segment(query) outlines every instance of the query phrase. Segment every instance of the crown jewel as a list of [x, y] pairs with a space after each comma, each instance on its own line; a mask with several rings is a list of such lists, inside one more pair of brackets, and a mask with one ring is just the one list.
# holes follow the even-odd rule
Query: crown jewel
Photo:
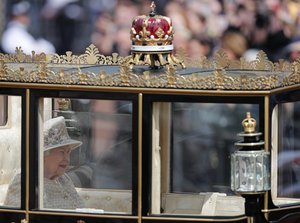
[[[151, 5], [151, 10], [148, 16], [143, 15], [135, 17], [132, 22], [131, 35], [131, 40], [133, 41], [133, 45], [145, 46], [161, 46], [172, 45], [173, 36], [174, 32], [172, 25], [171, 19], [165, 16], [156, 15], [155, 9], [156, 7], [153, 1]], [[163, 48], [160, 49], [163, 50]]]
[[155, 9], [156, 7], [153, 1], [151, 5], [151, 10], [148, 16], [144, 15], [138, 16], [133, 19], [132, 25], [130, 33], [132, 44], [131, 48], [132, 56], [132, 64], [147, 64], [152, 67], [156, 67], [168, 64], [181, 64], [182, 67], [185, 67], [182, 61], [177, 60], [172, 54], [174, 48], [172, 43], [174, 36], [174, 32], [171, 20], [169, 17], [164, 16], [160, 15], [156, 15]]
[[246, 118], [242, 121], [242, 125], [244, 129], [244, 132], [247, 133], [251, 133], [255, 132], [256, 122], [256, 120], [255, 119], [251, 117], [251, 113], [249, 112], [246, 113]]

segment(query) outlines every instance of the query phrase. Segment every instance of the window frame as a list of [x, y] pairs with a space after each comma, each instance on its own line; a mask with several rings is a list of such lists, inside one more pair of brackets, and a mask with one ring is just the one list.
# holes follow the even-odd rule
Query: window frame
[[[259, 126], [257, 126], [257, 130], [264, 132], [264, 128], [265, 122], [264, 123], [265, 107], [265, 96], [260, 95], [254, 96], [214, 96], [192, 95], [183, 95], [171, 94], [167, 95], [151, 94], [145, 94], [143, 97], [143, 115], [144, 119], [143, 126], [143, 152], [143, 159], [143, 163], [146, 163], [143, 169], [143, 176], [148, 176], [147, 179], [143, 178], [143, 193], [149, 194], [149, 200], [144, 199], [142, 207], [143, 207], [143, 214], [153, 216], [157, 215], [164, 216], [176, 216], [181, 217], [187, 215], [181, 214], [162, 214], [164, 213], [156, 214], [158, 213], [153, 214], [151, 205], [152, 201], [152, 178], [151, 180], [152, 172], [152, 162], [151, 158], [153, 157], [152, 150], [152, 133], [153, 127], [152, 118], [153, 104], [157, 102], [179, 102], [202, 103], [213, 103], [254, 104], [259, 104]], [[203, 216], [197, 215], [198, 218], [203, 218]], [[264, 133], [261, 137], [264, 138]], [[226, 217], [224, 216], [216, 216], [219, 217]], [[191, 214], [190, 216], [196, 216]]]
[[270, 141], [272, 145], [271, 162], [271, 191], [270, 196], [274, 205], [278, 207], [283, 207], [296, 206], [300, 204], [300, 198], [291, 198], [278, 196], [279, 171], [278, 163], [279, 147], [281, 144], [282, 139], [280, 136], [280, 128], [282, 128], [280, 121], [283, 114], [282, 109], [282, 105], [286, 103], [291, 103], [300, 102], [300, 90], [295, 89], [297, 90], [293, 90], [282, 92], [277, 93], [270, 96], [270, 116], [269, 114], [270, 122]]
[[[32, 121], [30, 124], [30, 128], [32, 133], [30, 139], [31, 148], [30, 159], [34, 161], [31, 162], [30, 169], [31, 174], [29, 179], [32, 184], [30, 187], [29, 205], [29, 209], [35, 211], [49, 211], [44, 209], [40, 210], [39, 208], [38, 201], [39, 197], [35, 192], [34, 188], [38, 188], [39, 183], [39, 179], [38, 175], [39, 171], [39, 161], [34, 157], [39, 157], [38, 149], [39, 147], [39, 140], [37, 140], [39, 136], [39, 104], [41, 98], [58, 98], [81, 99], [109, 100], [117, 100], [132, 101], [132, 170], [132, 206], [130, 214], [126, 213], [124, 214], [116, 212], [116, 213], [105, 213], [103, 214], [116, 215], [127, 215], [136, 216], [138, 213], [137, 208], [138, 180], [137, 175], [138, 177], [138, 149], [137, 145], [138, 137], [137, 135], [138, 131], [138, 119], [137, 115], [138, 105], [138, 95], [129, 93], [125, 94], [121, 94], [112, 92], [85, 91], [75, 90], [52, 90], [36, 89], [31, 91], [30, 102], [30, 118]], [[51, 208], [51, 212], [59, 212], [59, 210], [52, 210]]]
[[[20, 204], [21, 204], [20, 208], [16, 207], [7, 207], [1, 206], [0, 209], [10, 210], [11, 211], [15, 213], [12, 214], [3, 212], [2, 214], [0, 211], [0, 216], [3, 215], [7, 217], [7, 219], [11, 218], [12, 219], [24, 219], [24, 215], [26, 207], [26, 192], [27, 188], [26, 177], [27, 156], [27, 152], [28, 148], [26, 143], [28, 131], [26, 127], [26, 123], [28, 114], [26, 109], [27, 99], [26, 101], [26, 96], [27, 94], [25, 89], [15, 88], [7, 88], [3, 87], [5, 88], [0, 88], [0, 95], [13, 96], [17, 96], [21, 98], [21, 118], [20, 116], [21, 121], [20, 125], [21, 125], [20, 133], [21, 139], [21, 143], [20, 141], [21, 146], [20, 150], [21, 154], [20, 153], [21, 159], [20, 167], [21, 169], [21, 199]], [[7, 117], [7, 122], [5, 127], [3, 128], [10, 128], [11, 126], [10, 127], [11, 112], [8, 112]], [[18, 210], [18, 212], [15, 212], [12, 210]], [[8, 107], [9, 105], [9, 97], [8, 99]]]

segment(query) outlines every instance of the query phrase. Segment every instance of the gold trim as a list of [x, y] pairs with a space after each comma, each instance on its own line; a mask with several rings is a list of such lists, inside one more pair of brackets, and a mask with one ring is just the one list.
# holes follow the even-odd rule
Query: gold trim
[[52, 210], [48, 212], [46, 211], [29, 211], [29, 214], [41, 215], [45, 215], [62, 216], [67, 216], [84, 217], [101, 218], [121, 219], [127, 219], [136, 220], [139, 218], [136, 216], [120, 215], [116, 215], [114, 214], [118, 214], [118, 212], [111, 214], [113, 215], [103, 214], [93, 214], [85, 213], [69, 212], [71, 213], [65, 212], [58, 212], [60, 210], [55, 210], [56, 212], [53, 212]]
[[138, 96], [138, 223], [141, 223], [142, 221], [142, 128], [143, 108], [142, 104], [143, 100], [143, 94], [140, 93]]
[[47, 61], [48, 63], [61, 64], [70, 64], [101, 65], [120, 65], [125, 59], [125, 57], [121, 57], [118, 53], [112, 53], [112, 55], [111, 56], [107, 56], [101, 55], [98, 49], [95, 45], [91, 44], [91, 45], [87, 47], [84, 54], [80, 55], [73, 55], [72, 51], [67, 51], [65, 55], [51, 54], [53, 55], [47, 55]]
[[255, 223], [254, 218], [255, 217], [247, 217], [247, 223]]
[[3, 87], [21, 88], [42, 89], [65, 90], [80, 90], [87, 91], [108, 92], [141, 93], [170, 94], [176, 95], [175, 94], [195, 95], [210, 96], [256, 96], [254, 95], [260, 96], [264, 96], [269, 95], [271, 91], [264, 91], [260, 90], [250, 91], [251, 90], [244, 91], [238, 90], [234, 91], [218, 90], [220, 91], [204, 90], [183, 89], [153, 88], [143, 88], [125, 87], [127, 88], [121, 87], [112, 87], [104, 86], [100, 87], [94, 86], [70, 85], [47, 84], [25, 83], [4, 82], [0, 82], [0, 86]]
[[299, 209], [300, 207], [299, 203], [298, 205], [288, 204], [291, 206], [287, 207], [283, 207], [277, 206], [276, 208], [272, 209], [263, 209], [262, 211], [263, 213], [267, 213], [270, 214], [272, 212], [282, 211], [295, 209]]
[[146, 220], [156, 220], [163, 221], [161, 220], [170, 221], [182, 221], [180, 222], [187, 221], [200, 222], [204, 221], [209, 222], [223, 222], [234, 221], [238, 221], [247, 219], [247, 216], [245, 216], [234, 218], [223, 218], [225, 219], [214, 218], [217, 216], [212, 216], [212, 218], [201, 218], [197, 216], [197, 218], [187, 217], [169, 217], [162, 216], [158, 217], [144, 217], [141, 219]]
[[5, 212], [5, 213], [9, 212], [10, 213], [18, 213], [23, 214], [21, 213], [26, 214], [26, 211], [22, 210], [8, 209], [0, 209], [0, 212]]
[[[0, 54], [0, 81], [11, 81], [25, 83], [36, 83], [40, 84], [44, 83], [70, 85], [87, 85], [101, 87], [124, 87], [147, 88], [168, 88], [202, 90], [270, 90], [288, 86], [293, 86], [300, 83], [300, 58], [291, 64], [285, 61], [281, 60], [275, 63], [270, 62], [263, 51], [259, 52], [255, 60], [248, 62], [244, 58], [234, 61], [229, 60], [227, 54], [222, 50], [217, 51], [214, 57], [209, 60], [205, 57], [201, 57], [197, 60], [191, 61], [183, 52], [179, 50], [178, 55], [170, 57], [169, 66], [164, 70], [151, 74], [148, 69], [141, 74], [135, 73], [132, 69], [134, 60], [132, 56], [122, 57], [115, 53], [110, 56], [101, 55], [95, 45], [91, 44], [82, 55], [73, 55], [70, 50], [64, 55], [53, 54], [51, 55], [39, 54], [25, 55], [19, 47], [14, 54]], [[112, 74], [107, 74], [103, 67], [99, 66], [99, 72], [81, 72], [81, 67], [95, 66], [96, 65], [119, 65], [119, 71]], [[196, 67], [198, 70], [189, 74], [179, 74], [179, 70], [176, 64], [180, 64], [184, 59], [189, 67]], [[69, 71], [70, 66], [78, 70]], [[11, 63], [19, 63], [14, 66]], [[162, 63], [165, 59], [161, 58]], [[181, 72], [185, 73], [185, 69]]]
[[[268, 208], [269, 203], [268, 200], [269, 191], [267, 191], [266, 193], [265, 191], [264, 198], [264, 210], [267, 210]], [[262, 211], [264, 214], [265, 219], [268, 220], [269, 220], [269, 212], [263, 212], [263, 209]]]
[[287, 86], [276, 89], [274, 89], [270, 90], [270, 95], [283, 93], [287, 91], [289, 91], [298, 90], [300, 86], [299, 84], [298, 84], [291, 86]]
[[[99, 70], [98, 73], [89, 72], [83, 73], [78, 66], [78, 71], [66, 72], [63, 68], [58, 72], [51, 71], [51, 64], [46, 64], [45, 62], [41, 62], [35, 67], [30, 69], [22, 67], [16, 70], [8, 69], [3, 61], [0, 64], [1, 81], [13, 81], [27, 83], [37, 83], [41, 84], [46, 83], [52, 84], [75, 85], [81, 85], [119, 87], [166, 88], [202, 90], [269, 90], [280, 87], [281, 83], [279, 81], [281, 73], [274, 74], [271, 72], [259, 71], [260, 75], [253, 71], [249, 70], [227, 70], [219, 68], [201, 72], [195, 72], [189, 75], [180, 75], [173, 65], [171, 63], [161, 75], [151, 74], [147, 70], [141, 75], [133, 73], [131, 61], [123, 64], [119, 67], [119, 73], [108, 74], [103, 70]], [[250, 73], [249, 75], [243, 75], [244, 71]]]
[[0, 60], [3, 60], [4, 62], [17, 63], [30, 63], [42, 61], [45, 61], [47, 57], [45, 53], [37, 54], [36, 54], [33, 50], [31, 55], [25, 54], [21, 48], [22, 47], [17, 47], [15, 53], [13, 54], [6, 54], [0, 53]]
[[291, 68], [291, 72], [288, 76], [284, 77], [283, 82], [283, 86], [286, 86], [298, 84], [300, 83], [300, 58], [298, 58], [294, 63], [293, 61]]
[[[270, 126], [269, 119], [269, 96], [265, 96], [264, 99], [264, 139], [265, 145], [264, 143], [264, 148], [266, 152], [269, 152], [269, 124]], [[268, 196], [269, 192], [268, 191], [264, 193], [264, 209], [268, 209], [269, 202], [268, 201]], [[269, 220], [269, 215], [266, 211], [264, 214], [265, 219]], [[271, 185], [271, 182], [270, 183]]]
[[26, 140], [26, 165], [26, 184], [25, 201], [26, 219], [29, 223], [29, 182], [30, 184], [29, 179], [29, 151], [30, 147], [29, 143], [30, 131], [29, 132], [30, 126], [30, 104], [30, 89], [27, 89], [26, 92]]
[[265, 150], [267, 152], [269, 152], [269, 102], [270, 104], [269, 99], [269, 98], [270, 97], [266, 96], [264, 98], [264, 111], [265, 109], [264, 114], [264, 131], [265, 135], [264, 133]]

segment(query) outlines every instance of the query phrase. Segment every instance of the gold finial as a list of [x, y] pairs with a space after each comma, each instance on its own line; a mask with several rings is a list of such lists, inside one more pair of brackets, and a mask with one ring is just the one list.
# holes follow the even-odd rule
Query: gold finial
[[242, 121], [242, 125], [244, 129], [244, 132], [247, 133], [251, 133], [255, 132], [256, 122], [256, 120], [255, 119], [251, 117], [251, 113], [249, 112], [246, 113], [246, 118]]
[[151, 10], [149, 14], [150, 17], [154, 17], [156, 14], [155, 10], [156, 6], [153, 0], [150, 6]]

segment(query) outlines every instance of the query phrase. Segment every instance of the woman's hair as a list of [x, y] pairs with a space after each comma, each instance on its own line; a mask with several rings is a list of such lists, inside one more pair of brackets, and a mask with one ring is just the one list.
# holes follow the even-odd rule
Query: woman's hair
[[44, 151], [44, 156], [48, 156], [50, 154], [50, 150], [46, 150], [48, 151]]

